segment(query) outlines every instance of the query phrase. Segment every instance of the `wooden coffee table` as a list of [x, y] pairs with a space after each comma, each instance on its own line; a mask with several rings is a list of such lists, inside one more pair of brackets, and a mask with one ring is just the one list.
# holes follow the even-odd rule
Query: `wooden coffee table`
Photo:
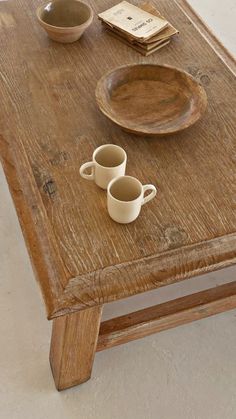
[[[95, 352], [162, 330], [236, 307], [236, 282], [221, 286], [101, 323], [102, 308], [104, 304], [228, 266], [236, 262], [236, 175], [235, 76], [235, 61], [209, 31], [184, 0], [158, 0], [158, 8], [180, 31], [180, 36], [153, 56], [145, 58], [105, 33], [96, 18], [81, 41], [68, 46], [51, 42], [36, 22], [35, 11], [39, 1], [25, 2], [0, 2], [0, 94], [1, 158], [32, 262], [45, 302], [48, 319], [53, 319], [53, 326], [50, 359], [56, 386], [59, 390], [84, 382], [90, 377]], [[186, 69], [203, 84], [207, 92], [209, 104], [206, 114], [195, 126], [179, 134], [164, 138], [150, 139], [125, 133], [102, 115], [97, 109], [94, 92], [98, 79], [107, 71], [117, 66], [132, 62], [164, 63]], [[139, 218], [130, 225], [118, 225], [110, 219], [106, 210], [106, 194], [92, 183], [85, 182], [79, 175], [79, 166], [90, 158], [94, 148], [109, 141], [123, 146], [128, 154], [128, 173], [139, 178], [141, 182], [157, 185], [159, 192], [157, 198], [143, 209]], [[109, 0], [96, 1], [91, 2], [95, 14], [116, 3]]]

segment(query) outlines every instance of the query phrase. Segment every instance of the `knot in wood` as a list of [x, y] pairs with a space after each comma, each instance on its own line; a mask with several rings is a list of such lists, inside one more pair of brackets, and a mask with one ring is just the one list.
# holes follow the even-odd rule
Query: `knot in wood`
[[168, 226], [165, 230], [164, 235], [166, 242], [167, 240], [168, 248], [173, 248], [178, 247], [184, 244], [186, 244], [185, 243], [187, 239], [187, 235], [185, 231], [177, 226]]
[[51, 199], [55, 194], [56, 192], [56, 186], [55, 182], [51, 179], [52, 180], [49, 180], [44, 184], [43, 188], [44, 192], [48, 194]]
[[211, 81], [208, 75], [204, 74], [202, 76], [201, 74], [200, 80], [202, 84], [202, 85], [207, 86], [209, 85]]

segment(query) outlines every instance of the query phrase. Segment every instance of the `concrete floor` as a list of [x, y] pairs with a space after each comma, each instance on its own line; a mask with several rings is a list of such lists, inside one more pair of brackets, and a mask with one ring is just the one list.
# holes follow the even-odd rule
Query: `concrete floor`
[[[55, 389], [49, 366], [48, 359], [51, 325], [45, 318], [44, 308], [37, 285], [34, 279], [20, 229], [3, 174], [0, 167], [0, 305], [1, 309], [0, 332], [1, 339], [0, 352], [0, 419], [121, 419], [236, 419], [236, 310], [158, 334], [96, 355], [92, 379], [84, 385], [59, 393]], [[144, 306], [147, 302], [151, 305], [159, 301], [171, 299], [174, 294], [183, 295], [192, 290], [202, 289], [235, 279], [235, 267], [196, 279], [161, 290], [158, 296], [154, 293], [149, 293], [144, 297], [133, 298], [125, 302], [107, 306], [104, 314], [106, 318]], [[226, 0], [222, 3], [215, 0], [191, 0], [192, 4], [218, 35], [230, 51], [236, 54], [236, 34], [234, 29], [236, 5], [234, 0]]]

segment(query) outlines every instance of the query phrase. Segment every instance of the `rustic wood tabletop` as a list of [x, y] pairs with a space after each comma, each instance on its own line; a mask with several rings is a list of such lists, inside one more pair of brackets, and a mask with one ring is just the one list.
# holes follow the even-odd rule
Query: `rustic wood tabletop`
[[[49, 319], [97, 306], [89, 321], [97, 319], [102, 304], [149, 290], [236, 263], [236, 187], [235, 110], [236, 106], [235, 85], [235, 62], [194, 13], [184, 0], [158, 0], [158, 9], [181, 32], [170, 44], [149, 57], [144, 57], [105, 32], [96, 17], [79, 42], [66, 45], [51, 42], [37, 22], [35, 12], [39, 2], [35, 0], [29, 3], [21, 0], [0, 3], [0, 101], [0, 147], [2, 162], [37, 278], [41, 287]], [[104, 73], [117, 66], [136, 62], [166, 64], [178, 67], [192, 74], [205, 87], [208, 98], [208, 108], [202, 119], [189, 129], [165, 138], [145, 138], [126, 133], [102, 115], [97, 108], [94, 94], [97, 82]], [[157, 197], [143, 209], [139, 218], [131, 225], [119, 225], [110, 219], [106, 210], [106, 193], [80, 177], [79, 168], [82, 163], [89, 160], [95, 147], [105, 143], [114, 143], [123, 147], [128, 155], [127, 173], [136, 177], [143, 183], [151, 183], [158, 187]], [[96, 14], [113, 5], [116, 1], [104, 0], [98, 2], [91, 0], [90, 4]], [[225, 294], [235, 295], [236, 291], [232, 286]], [[82, 381], [76, 378], [73, 383]]]

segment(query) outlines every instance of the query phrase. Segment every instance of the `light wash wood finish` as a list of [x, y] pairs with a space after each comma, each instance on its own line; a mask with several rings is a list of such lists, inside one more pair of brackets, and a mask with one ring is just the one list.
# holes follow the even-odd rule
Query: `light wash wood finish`
[[207, 104], [207, 98], [206, 93], [202, 85], [188, 73], [181, 70], [175, 67], [164, 65], [136, 64], [123, 66], [114, 69], [103, 76], [98, 82], [96, 89], [96, 101], [102, 113], [116, 124], [126, 131], [144, 136], [163, 136], [173, 134], [188, 128], [197, 122], [205, 112]]
[[106, 349], [140, 338], [171, 328], [194, 321], [232, 309], [236, 308], [236, 281], [229, 284], [223, 285], [170, 301], [116, 318], [105, 321], [101, 324], [97, 348], [97, 352]]
[[[44, 298], [49, 319], [83, 310], [97, 306], [231, 265], [236, 262], [235, 154], [235, 62], [183, 0], [170, 1], [160, 0], [157, 5], [162, 14], [180, 29], [180, 35], [167, 47], [147, 58], [141, 58], [139, 54], [104, 33], [99, 22], [95, 20], [79, 43], [64, 46], [50, 41], [38, 25], [35, 14], [38, 1], [24, 3], [20, 0], [0, 3], [0, 12], [5, 14], [0, 27], [0, 91], [1, 103], [0, 116], [1, 126], [0, 145], [1, 159], [34, 268]], [[180, 67], [189, 72], [205, 86], [208, 98], [208, 108], [203, 118], [192, 128], [165, 140], [141, 138], [125, 133], [104, 117], [97, 109], [94, 93], [97, 81], [104, 73], [117, 66], [135, 62], [159, 63]], [[93, 184], [89, 185], [78, 175], [81, 163], [87, 161], [97, 146], [112, 142], [124, 147], [129, 158], [127, 172], [145, 183], [155, 184], [159, 189], [159, 197], [144, 208], [142, 215], [133, 224], [121, 226], [113, 222], [107, 214], [105, 193]], [[89, 2], [96, 13], [114, 4], [107, 0]], [[89, 313], [79, 316], [82, 330], [87, 325]], [[60, 319], [61, 339], [67, 344], [67, 334], [63, 332], [65, 321]], [[82, 381], [78, 371], [78, 380], [71, 379], [71, 383]], [[69, 331], [74, 322], [69, 320]], [[59, 348], [55, 358], [60, 358]], [[97, 312], [96, 325], [100, 321]]]
[[102, 307], [98, 306], [96, 307], [81, 311], [73, 314], [60, 317], [53, 321], [52, 335], [50, 355], [50, 360], [52, 371], [57, 389], [60, 390], [79, 384], [88, 380], [91, 375], [92, 367], [97, 344], [100, 322], [102, 311]]

